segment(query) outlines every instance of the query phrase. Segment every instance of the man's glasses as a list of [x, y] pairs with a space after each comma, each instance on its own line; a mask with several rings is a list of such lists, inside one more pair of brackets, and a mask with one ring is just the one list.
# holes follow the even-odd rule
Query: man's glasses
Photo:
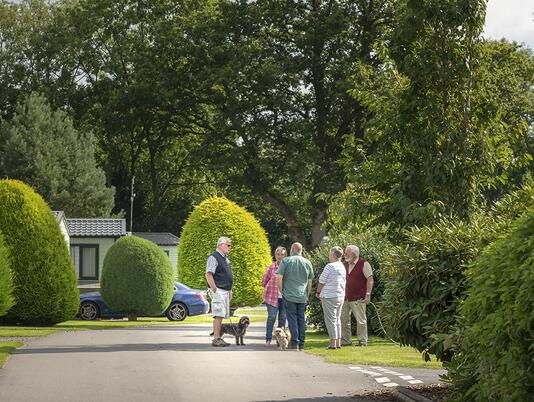
[[232, 248], [232, 244], [227, 244], [225, 245], [229, 247], [227, 248]]

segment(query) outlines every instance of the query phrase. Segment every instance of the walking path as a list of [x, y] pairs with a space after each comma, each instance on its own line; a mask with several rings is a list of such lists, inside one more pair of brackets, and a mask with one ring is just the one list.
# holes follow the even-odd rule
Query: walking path
[[80, 331], [62, 332], [34, 340], [15, 352], [0, 373], [0, 400], [12, 402], [67, 402], [104, 401], [108, 402], [163, 401], [319, 401], [358, 401], [349, 397], [361, 392], [381, 389], [391, 383], [408, 386], [410, 381], [433, 383], [439, 382], [438, 376], [442, 371], [422, 369], [399, 369], [380, 367], [335, 365], [324, 363], [322, 358], [295, 351], [280, 351], [264, 345], [264, 326], [254, 323], [249, 329], [245, 338], [246, 346], [234, 346], [233, 339], [225, 338], [233, 344], [225, 348], [211, 348], [209, 334], [211, 327], [205, 324], [134, 328], [98, 331]]

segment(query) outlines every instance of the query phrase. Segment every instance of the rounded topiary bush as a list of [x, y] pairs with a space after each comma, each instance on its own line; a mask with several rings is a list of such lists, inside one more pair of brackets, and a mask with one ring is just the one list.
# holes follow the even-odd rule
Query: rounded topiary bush
[[135, 236], [128, 236], [120, 239], [110, 248], [105, 257], [100, 281], [102, 298], [113, 310], [128, 313], [129, 319], [135, 319], [135, 315], [157, 315], [162, 313], [168, 306], [173, 295], [174, 277], [172, 266], [169, 259], [162, 249], [152, 242]]
[[232, 307], [256, 306], [261, 303], [263, 290], [261, 283], [262, 276], [265, 269], [271, 262], [269, 243], [265, 232], [253, 215], [233, 202], [223, 197], [212, 197], [204, 201], [196, 207], [187, 220], [181, 232], [178, 260], [178, 269], [179, 279], [189, 286], [202, 289], [208, 287], [205, 279], [206, 259], [215, 250], [218, 238], [222, 236], [228, 236], [232, 241], [233, 247], [228, 257], [231, 263], [234, 277]]
[[460, 342], [451, 364], [447, 367], [453, 383], [454, 401], [524, 401], [531, 400], [534, 393], [534, 343], [534, 209], [531, 210], [515, 222], [506, 236], [491, 244], [469, 269], [470, 286], [468, 296], [459, 310], [465, 327], [460, 337]]
[[12, 272], [11, 274], [9, 252], [4, 242], [2, 234], [0, 232], [0, 316], [5, 315], [8, 311], [14, 304]]
[[7, 314], [6, 319], [35, 324], [50, 324], [64, 321], [73, 318], [78, 310], [79, 296], [75, 274], [67, 244], [51, 211], [43, 199], [28, 186], [17, 180], [0, 180], [0, 225], [10, 257], [14, 286], [15, 304]]

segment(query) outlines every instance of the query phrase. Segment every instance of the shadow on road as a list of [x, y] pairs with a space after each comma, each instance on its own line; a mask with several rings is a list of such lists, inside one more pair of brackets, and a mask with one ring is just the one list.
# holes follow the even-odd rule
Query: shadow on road
[[[320, 401], [337, 402], [393, 402], [398, 400], [386, 397], [380, 397], [380, 399], [375, 398], [371, 397], [363, 397], [355, 396], [351, 397], [325, 396], [327, 397], [308, 398], [304, 398], [284, 399], [284, 402], [316, 402]], [[262, 400], [260, 401], [253, 401], [256, 402], [279, 402], [275, 400]]]
[[[211, 346], [211, 339], [207, 337], [206, 342], [198, 343], [160, 343], [148, 344], [144, 343], [138, 344], [117, 344], [94, 346], [83, 345], [62, 347], [37, 347], [17, 349], [13, 354], [54, 354], [69, 353], [120, 352], [143, 351], [205, 351], [225, 353], [226, 352], [244, 352], [251, 351], [255, 352], [262, 351], [268, 352], [281, 353], [274, 345], [269, 347], [262, 344], [254, 344], [239, 346], [232, 343], [229, 347], [219, 348]], [[285, 351], [285, 353], [299, 353], [295, 351]], [[228, 343], [231, 340], [227, 339]]]

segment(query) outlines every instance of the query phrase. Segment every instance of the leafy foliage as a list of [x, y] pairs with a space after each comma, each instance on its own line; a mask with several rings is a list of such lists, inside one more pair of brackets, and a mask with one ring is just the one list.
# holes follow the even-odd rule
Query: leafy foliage
[[100, 282], [101, 286], [101, 293], [104, 300], [113, 310], [128, 313], [130, 317], [137, 314], [154, 315], [160, 314], [168, 307], [173, 294], [174, 278], [172, 266], [169, 259], [162, 249], [152, 242], [135, 236], [126, 236], [116, 241], [105, 256]]
[[484, 247], [496, 237], [496, 225], [493, 219], [481, 214], [468, 223], [458, 219], [443, 219], [431, 226], [410, 229], [406, 234], [406, 244], [394, 248], [386, 261], [387, 271], [386, 287], [382, 312], [386, 323], [388, 332], [403, 345], [413, 346], [424, 354], [425, 360], [429, 360], [429, 354], [434, 354], [439, 360], [448, 361], [452, 356], [452, 351], [445, 346], [446, 337], [455, 331], [459, 305], [466, 295], [467, 282], [466, 271], [468, 264], [478, 256]]
[[[334, 246], [338, 245], [344, 249], [347, 245], [352, 244], [357, 245], [360, 249], [360, 257], [369, 261], [373, 271], [374, 284], [372, 294], [372, 302], [379, 305], [383, 294], [385, 285], [384, 270], [383, 264], [386, 256], [392, 246], [386, 238], [386, 227], [371, 227], [338, 234], [329, 238], [328, 241], [312, 251], [310, 255], [310, 260], [314, 268], [315, 276], [316, 280], [313, 281], [313, 290], [312, 294], [314, 294], [318, 283], [318, 279], [328, 261], [329, 250]], [[319, 298], [312, 297], [308, 304], [307, 317], [308, 323], [324, 329], [325, 327], [323, 310]], [[376, 334], [382, 334], [376, 311], [374, 306], [368, 304], [367, 308], [368, 322], [368, 332]], [[356, 330], [355, 323], [352, 327], [354, 334]]]
[[70, 216], [98, 217], [109, 216], [114, 202], [114, 189], [107, 187], [104, 172], [96, 166], [94, 154], [93, 136], [77, 131], [73, 126], [72, 121], [63, 110], [52, 111], [45, 98], [41, 95], [33, 93], [17, 106], [14, 116], [8, 121], [0, 121], [0, 169], [1, 175], [21, 180], [35, 188], [55, 210], [63, 210]]
[[534, 242], [534, 209], [530, 208], [521, 218], [514, 222], [509, 232], [486, 249], [481, 257], [476, 260], [469, 269], [470, 285], [467, 298], [460, 309], [465, 329], [462, 334], [460, 344], [448, 369], [453, 383], [454, 401], [526, 401], [531, 399], [534, 392], [534, 350], [533, 346], [534, 332]]
[[354, 139], [347, 142], [347, 171], [351, 182], [334, 207], [346, 210], [342, 213], [353, 221], [370, 220], [388, 223], [392, 230], [401, 230], [407, 226], [431, 224], [444, 216], [460, 216], [466, 219], [480, 207], [494, 202], [524, 184], [533, 164], [532, 123], [534, 96], [533, 83], [534, 59], [530, 50], [511, 43], [480, 40], [478, 33], [483, 21], [484, 1], [399, 2], [398, 1], [392, 41], [376, 56], [382, 59], [383, 68], [377, 69], [362, 63], [356, 64], [352, 95], [371, 112], [366, 117], [367, 143]]
[[[224, 173], [222, 184], [230, 194], [251, 190], [264, 203], [269, 203], [277, 216], [283, 217], [290, 239], [312, 247], [318, 245], [324, 235], [322, 225], [327, 215], [327, 201], [321, 194], [333, 195], [343, 190], [345, 183], [341, 161], [344, 138], [364, 135], [361, 126], [362, 107], [346, 93], [351, 85], [352, 68], [356, 60], [364, 59], [374, 64], [374, 45], [384, 34], [390, 18], [389, 1], [347, 1], [313, 2], [298, 0], [282, 4], [268, 1], [248, 2], [221, 1], [217, 3], [218, 19], [207, 27], [211, 30], [206, 38], [213, 51], [208, 63], [213, 84], [213, 117], [209, 128], [203, 137], [205, 154], [209, 159], [211, 167]], [[256, 213], [260, 209], [250, 201], [247, 206]], [[279, 173], [283, 165], [284, 174]]]
[[13, 280], [11, 271], [10, 264], [9, 252], [4, 242], [2, 234], [0, 232], [0, 316], [5, 315], [14, 304], [15, 300], [13, 294], [14, 289], [13, 286]]
[[232, 250], [228, 257], [231, 262], [234, 278], [232, 306], [237, 307], [258, 305], [262, 299], [261, 279], [265, 268], [271, 263], [270, 250], [265, 232], [253, 215], [233, 202], [223, 197], [213, 197], [205, 200], [196, 207], [184, 225], [180, 239], [178, 258], [178, 276], [180, 280], [190, 286], [202, 289], [206, 287], [205, 273], [207, 257], [214, 251], [219, 237], [226, 236], [232, 240]]
[[534, 205], [534, 179], [531, 177], [526, 179], [524, 184], [519, 188], [509, 193], [503, 197], [496, 203], [492, 206], [491, 213], [498, 221], [501, 231], [508, 231], [511, 223], [523, 214], [526, 206]]
[[24, 183], [14, 180], [0, 180], [0, 225], [8, 251], [11, 257], [11, 266], [15, 288], [14, 294], [16, 303], [7, 314], [6, 318], [32, 324], [51, 324], [68, 320], [75, 316], [79, 303], [79, 296], [75, 274], [66, 242], [52, 213], [42, 198]]
[[477, 115], [481, 125], [486, 126], [483, 145], [485, 154], [480, 164], [481, 170], [477, 176], [483, 197], [491, 202], [498, 200], [506, 194], [522, 186], [534, 171], [534, 138], [532, 131], [534, 120], [534, 55], [531, 49], [503, 41], [485, 41], [481, 47], [481, 60], [476, 72], [475, 89], [477, 94], [476, 105]]
[[481, 130], [472, 110], [472, 89], [473, 71], [480, 58], [477, 42], [484, 23], [486, 0], [459, 0], [414, 2], [409, 0], [400, 1], [390, 53], [400, 73], [408, 78], [408, 84], [400, 93], [398, 134], [395, 139], [400, 163], [396, 182], [391, 191], [390, 211], [397, 221], [406, 224], [423, 224], [434, 221], [437, 211], [467, 218], [475, 195], [477, 163], [480, 159]]
[[137, 230], [160, 230], [173, 231], [178, 220], [181, 227], [194, 203], [213, 193], [214, 176], [206, 174], [207, 163], [204, 150], [199, 147], [199, 138], [209, 124], [210, 108], [211, 75], [206, 69], [211, 49], [203, 45], [202, 34], [211, 31], [204, 26], [217, 17], [213, 10], [213, 2], [200, 2], [196, 0], [184, 0], [179, 3], [160, 0], [143, 3], [133, 3], [129, 0], [61, 1], [51, 6], [55, 18], [48, 34], [60, 47], [63, 64], [75, 68], [74, 75], [83, 78], [84, 83], [71, 98], [74, 103], [73, 108], [81, 126], [91, 128], [98, 140], [100, 161], [109, 179], [117, 188], [117, 210], [128, 210], [130, 206], [130, 182], [135, 175], [134, 223]]

